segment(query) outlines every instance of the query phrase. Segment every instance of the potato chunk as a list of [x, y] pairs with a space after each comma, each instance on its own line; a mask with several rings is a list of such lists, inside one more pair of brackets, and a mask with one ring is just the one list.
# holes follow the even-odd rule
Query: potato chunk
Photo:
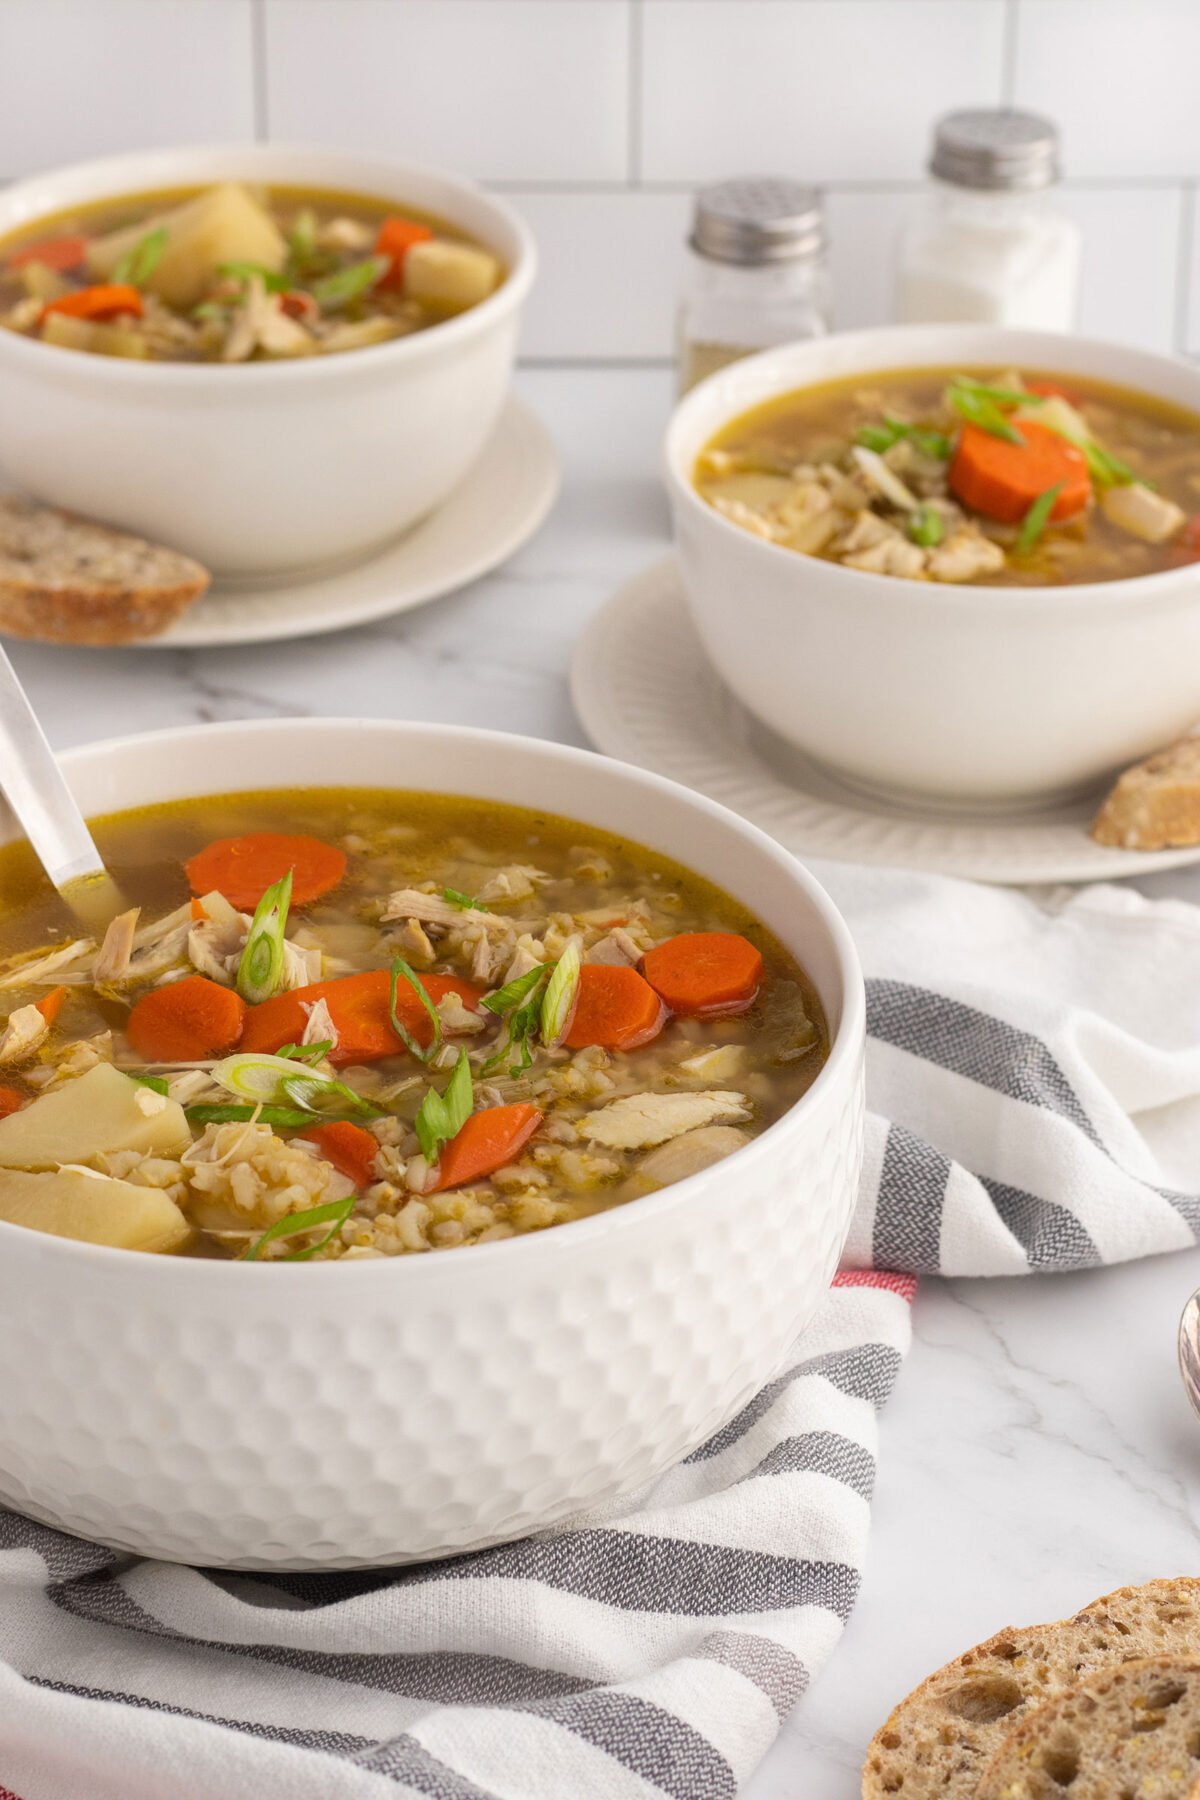
[[181, 1105], [138, 1083], [108, 1063], [98, 1064], [79, 1078], [45, 1094], [24, 1109], [0, 1120], [0, 1168], [37, 1169], [55, 1168], [64, 1163], [86, 1163], [103, 1153], [134, 1151], [156, 1156], [176, 1156], [190, 1143], [191, 1135]]
[[0, 1172], [0, 1220], [58, 1236], [96, 1244], [154, 1252], [169, 1252], [181, 1248], [192, 1232], [180, 1209], [162, 1190], [69, 1169], [37, 1173], [6, 1169]]
[[469, 245], [436, 239], [412, 245], [406, 252], [404, 262], [404, 284], [406, 296], [445, 312], [458, 312], [466, 310], [488, 297], [498, 284], [501, 273], [500, 264], [490, 253]]
[[90, 242], [87, 254], [89, 271], [98, 278], [109, 279], [121, 258], [150, 232], [164, 226], [169, 237], [159, 261], [143, 284], [146, 289], [173, 306], [188, 307], [197, 303], [212, 284], [219, 264], [235, 261], [251, 262], [276, 272], [282, 268], [286, 252], [285, 241], [275, 221], [244, 185], [224, 183], [156, 216]]

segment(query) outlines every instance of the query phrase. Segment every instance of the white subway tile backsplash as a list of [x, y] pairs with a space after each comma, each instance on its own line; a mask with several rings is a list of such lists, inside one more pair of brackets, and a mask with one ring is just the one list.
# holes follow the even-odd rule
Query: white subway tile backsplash
[[1200, 4], [1193, 0], [1050, 0], [1018, 0], [1015, 75], [1015, 103], [1051, 114], [1062, 126], [1067, 173], [1071, 176], [1121, 177], [1200, 176], [1200, 117], [1196, 97], [1196, 72], [1200, 67]]
[[690, 216], [690, 199], [686, 195], [637, 192], [614, 194], [523, 194], [518, 191], [509, 196], [530, 224], [538, 240], [540, 268], [523, 327], [522, 352], [526, 357], [593, 360], [662, 358], [671, 354], [675, 308], [684, 270], [684, 240]]
[[689, 181], [765, 171], [810, 179], [901, 179], [918, 175], [926, 157], [932, 120], [949, 108], [1000, 102], [1002, 85], [1004, 9], [1000, 0], [741, 0], [648, 0], [643, 17], [641, 136], [646, 180]]
[[249, 139], [254, 133], [251, 0], [0, 0], [0, 175], [11, 177], [106, 153], [180, 143]]
[[485, 179], [512, 181], [619, 181], [626, 177], [629, 136], [629, 8], [612, 0], [280, 0], [266, 0], [267, 105], [270, 135], [278, 139], [312, 138], [449, 166]]

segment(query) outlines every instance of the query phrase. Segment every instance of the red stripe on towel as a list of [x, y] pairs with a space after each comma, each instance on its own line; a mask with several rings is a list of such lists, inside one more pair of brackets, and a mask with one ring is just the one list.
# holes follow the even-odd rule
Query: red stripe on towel
[[917, 1290], [918, 1282], [915, 1276], [900, 1273], [881, 1271], [850, 1270], [839, 1272], [834, 1278], [833, 1287], [874, 1287], [895, 1293], [911, 1303]]

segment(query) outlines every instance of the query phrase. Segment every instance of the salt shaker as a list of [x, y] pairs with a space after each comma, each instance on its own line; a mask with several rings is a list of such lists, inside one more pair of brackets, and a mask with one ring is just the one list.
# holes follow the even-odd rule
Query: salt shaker
[[1008, 109], [979, 109], [953, 112], [938, 121], [929, 169], [932, 180], [921, 209], [904, 232], [900, 244], [896, 309], [901, 322], [980, 322], [1037, 329], [1072, 330], [1077, 322], [1082, 235], [1074, 222], [1054, 209], [1048, 192], [1059, 179], [1059, 137], [1054, 123], [1037, 115]]
[[726, 181], [701, 190], [696, 198], [686, 284], [679, 311], [678, 332], [679, 385], [681, 393], [726, 364], [779, 343], [824, 335], [831, 329], [831, 290], [822, 199], [815, 189], [781, 178], [751, 177]]

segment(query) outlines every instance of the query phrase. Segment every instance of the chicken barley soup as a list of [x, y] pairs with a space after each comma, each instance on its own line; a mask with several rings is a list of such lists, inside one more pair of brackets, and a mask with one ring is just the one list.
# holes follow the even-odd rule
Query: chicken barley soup
[[820, 1005], [804, 973], [764, 927], [713, 885], [651, 851], [557, 817], [479, 801], [368, 790], [233, 795], [115, 815], [96, 824], [96, 838], [129, 908], [89, 941], [21, 844], [0, 851], [0, 901], [7, 960], [0, 964], [0, 1219], [62, 1236], [133, 1249], [252, 1260], [359, 1259], [445, 1249], [535, 1231], [634, 1200], [726, 1157], [781, 1116], [813, 1082], [829, 1049]]
[[816, 386], [770, 402], [725, 426], [699, 456], [694, 477], [698, 493], [732, 523], [777, 545], [871, 573], [950, 583], [1021, 586], [1103, 582], [1153, 573], [1200, 559], [1200, 418], [1146, 395], [1089, 379], [1010, 370], [984, 374], [918, 368]]
[[495, 291], [505, 272], [495, 255], [447, 223], [389, 202], [355, 195], [228, 182], [214, 187], [120, 198], [41, 221], [0, 243], [0, 325], [59, 347], [143, 360], [232, 363], [281, 359], [357, 349], [423, 330], [476, 305]]

